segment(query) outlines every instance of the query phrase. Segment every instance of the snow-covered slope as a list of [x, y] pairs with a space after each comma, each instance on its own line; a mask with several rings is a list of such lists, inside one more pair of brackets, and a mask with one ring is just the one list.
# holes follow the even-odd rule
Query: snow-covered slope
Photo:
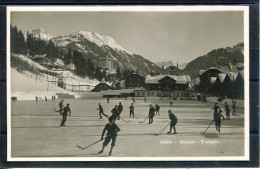
[[107, 56], [114, 60], [114, 66], [115, 70], [118, 66], [121, 70], [125, 69], [137, 71], [138, 73], [146, 75], [151, 73], [151, 71], [159, 71], [160, 69], [159, 67], [151, 62], [140, 55], [135, 54], [127, 50], [118, 44], [112, 37], [91, 32], [80, 31], [69, 35], [52, 38], [55, 44], [56, 44], [62, 48], [69, 48], [73, 50], [76, 49], [80, 51], [88, 58], [92, 59], [92, 61], [97, 62], [100, 58], [104, 58]]
[[94, 43], [101, 47], [106, 46], [108, 46], [115, 50], [123, 52], [125, 52], [131, 55], [133, 53], [128, 51], [119, 45], [112, 37], [91, 32], [80, 31], [75, 33], [74, 33], [70, 35], [63, 37], [58, 37], [54, 39], [57, 39], [59, 42], [60, 38], [69, 39], [73, 41], [79, 41], [83, 38], [84, 39], [90, 40], [89, 41]]
[[50, 34], [47, 33], [44, 29], [40, 28], [38, 29], [37, 29], [29, 31], [29, 33], [33, 35], [33, 36], [41, 39], [44, 40], [48, 41], [53, 38]]

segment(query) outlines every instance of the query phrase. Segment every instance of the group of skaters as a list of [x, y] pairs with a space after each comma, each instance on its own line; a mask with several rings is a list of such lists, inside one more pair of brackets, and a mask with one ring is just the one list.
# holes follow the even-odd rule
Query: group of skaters
[[[99, 154], [103, 153], [104, 149], [109, 143], [112, 139], [111, 147], [109, 152], [109, 156], [112, 155], [112, 151], [115, 145], [117, 136], [117, 132], [121, 131], [120, 130], [120, 129], [115, 122], [116, 120], [120, 120], [120, 114], [122, 113], [123, 109], [122, 103], [120, 102], [119, 101], [119, 105], [115, 105], [115, 106], [111, 111], [112, 114], [108, 119], [109, 122], [106, 124], [103, 130], [101, 137], [101, 142], [104, 138], [104, 136], [106, 132], [106, 136], [102, 146], [102, 149], [97, 153]], [[173, 128], [174, 132], [173, 134], [177, 134], [176, 129], [175, 127], [178, 121], [178, 119], [171, 110], [168, 110], [169, 118], [171, 122], [170, 123], [170, 131], [166, 133], [171, 134]], [[155, 105], [155, 109], [152, 104], [150, 104], [149, 113], [147, 119], [149, 116], [149, 123], [147, 124], [151, 124], [153, 123], [153, 119], [155, 115], [155, 113], [159, 115], [160, 115], [159, 110], [160, 110], [160, 106], [157, 104]], [[102, 117], [103, 114], [106, 117], [108, 117], [108, 115], [104, 114], [103, 109], [100, 103], [98, 103], [99, 108], [96, 110], [99, 110], [100, 120]], [[129, 106], [130, 112], [130, 118], [133, 117], [134, 119], [134, 103], [131, 103], [130, 108]]]
[[[224, 119], [229, 120], [230, 120], [230, 109], [227, 103], [228, 102], [225, 102], [224, 107], [226, 114], [226, 119], [222, 114], [222, 109], [219, 107], [217, 102], [216, 102], [213, 108], [214, 111], [213, 118], [215, 122], [216, 131], [220, 132], [221, 124], [221, 119], [226, 120]], [[236, 101], [232, 101], [232, 115], [237, 115], [236, 112]]]
[[[121, 102], [119, 102], [119, 104], [114, 107], [111, 111], [112, 115], [110, 117], [106, 114], [104, 112], [102, 105], [98, 102], [98, 107], [100, 119], [102, 119], [102, 115], [108, 118], [108, 122], [105, 126], [102, 132], [101, 137], [101, 142], [104, 138], [105, 139], [103, 143], [102, 148], [98, 153], [99, 154], [103, 153], [103, 152], [105, 148], [109, 143], [112, 139], [111, 147], [108, 155], [112, 155], [112, 152], [116, 142], [117, 134], [120, 130], [118, 126], [115, 122], [116, 120], [120, 120], [120, 116], [123, 110], [123, 106]], [[214, 108], [213, 106], [214, 112], [213, 116], [215, 123], [216, 129], [219, 133], [220, 132], [221, 122], [221, 118], [230, 120], [230, 110], [228, 105], [225, 101], [225, 105], [224, 105], [226, 113], [226, 119], [221, 113], [222, 111], [218, 105], [218, 103], [215, 103]], [[69, 116], [71, 115], [71, 111], [68, 103], [66, 107], [63, 107], [63, 99], [59, 104], [60, 110], [59, 110], [55, 112], [60, 112], [60, 113], [63, 117], [60, 125], [61, 127], [65, 126], [66, 119], [69, 112]], [[171, 109], [168, 110], [168, 114], [170, 121], [170, 131], [166, 133], [171, 134], [177, 134], [176, 127], [175, 127], [178, 121], [178, 120], [177, 116], [173, 113]], [[146, 117], [150, 119], [148, 124], [152, 124], [153, 123], [153, 119], [156, 114], [160, 115], [160, 106], [156, 103], [155, 107], [151, 104], [150, 103], [148, 117]], [[131, 103], [130, 108], [129, 106], [130, 118], [135, 117], [134, 110], [134, 103]], [[232, 105], [232, 109], [233, 109], [232, 115], [236, 115], [236, 101], [234, 101]], [[173, 133], [172, 133], [172, 129], [173, 129]]]

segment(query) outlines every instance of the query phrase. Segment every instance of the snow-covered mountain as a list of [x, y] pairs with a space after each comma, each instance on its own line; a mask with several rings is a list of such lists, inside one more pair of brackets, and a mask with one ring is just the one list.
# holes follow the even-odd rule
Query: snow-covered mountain
[[44, 29], [40, 28], [39, 29], [31, 30], [27, 33], [29, 33], [33, 35], [34, 37], [39, 38], [43, 40], [48, 41], [53, 38], [50, 34], [47, 33]]
[[75, 33], [68, 35], [51, 38], [54, 42], [58, 46], [62, 49], [68, 50], [68, 48], [72, 49], [72, 50], [76, 49], [82, 52], [86, 58], [92, 59], [92, 61], [97, 62], [100, 58], [104, 58], [108, 56], [114, 60], [114, 68], [118, 67], [122, 70], [124, 69], [133, 70], [145, 75], [149, 74], [153, 71], [160, 71], [159, 67], [150, 61], [141, 56], [142, 55], [135, 54], [125, 49], [118, 44], [112, 37], [91, 32], [80, 31]]

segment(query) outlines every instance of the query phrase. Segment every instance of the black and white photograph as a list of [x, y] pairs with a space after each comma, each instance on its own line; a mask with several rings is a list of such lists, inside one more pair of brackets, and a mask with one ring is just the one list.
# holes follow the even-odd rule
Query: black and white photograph
[[58, 6], [54, 7], [46, 6], [13, 6], [7, 8], [7, 134], [7, 161], [210, 161], [249, 161], [249, 6], [96, 6], [70, 7]]

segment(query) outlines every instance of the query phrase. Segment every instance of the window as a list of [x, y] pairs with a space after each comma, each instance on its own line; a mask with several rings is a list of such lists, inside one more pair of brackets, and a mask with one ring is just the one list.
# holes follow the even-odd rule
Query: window
[[137, 96], [140, 96], [140, 92], [137, 92]]
[[148, 92], [148, 96], [150, 96], [150, 92]]
[[151, 92], [151, 96], [154, 96], [154, 92]]
[[145, 92], [142, 92], [142, 96], [145, 96]]

